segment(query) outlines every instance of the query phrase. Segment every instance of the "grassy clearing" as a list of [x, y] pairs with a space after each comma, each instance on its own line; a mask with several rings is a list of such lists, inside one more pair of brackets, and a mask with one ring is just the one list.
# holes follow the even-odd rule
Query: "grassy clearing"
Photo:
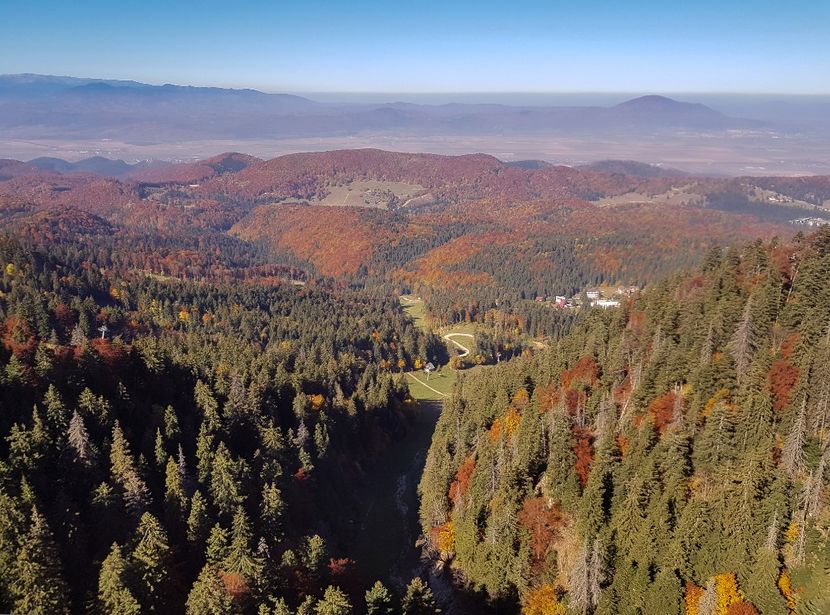
[[387, 209], [394, 198], [397, 198], [399, 202], [404, 202], [423, 191], [423, 186], [401, 182], [395, 182], [371, 180], [355, 181], [348, 184], [327, 186], [328, 193], [326, 197], [314, 203], [325, 206], [370, 207]]
[[[472, 323], [458, 323], [451, 326], [441, 328], [440, 333], [442, 335], [459, 333], [475, 335], [477, 332], [477, 325]], [[474, 340], [467, 339], [472, 344], [474, 344]]]
[[439, 401], [445, 399], [450, 393], [454, 384], [457, 379], [457, 372], [444, 365], [439, 371], [431, 374], [428, 381], [425, 373], [423, 371], [409, 372], [407, 380], [409, 385], [410, 393], [415, 400]]
[[421, 299], [407, 296], [401, 296], [399, 299], [400, 303], [404, 310], [413, 320], [417, 326], [423, 329], [427, 329], [426, 322], [426, 311], [424, 303]]

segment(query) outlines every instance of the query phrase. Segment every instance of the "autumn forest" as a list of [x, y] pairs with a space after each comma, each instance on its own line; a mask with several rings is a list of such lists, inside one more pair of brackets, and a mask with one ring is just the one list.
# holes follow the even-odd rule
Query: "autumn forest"
[[646, 171], [632, 163], [579, 167], [509, 164], [487, 155], [446, 156], [348, 150], [264, 159], [227, 153], [203, 161], [141, 170], [117, 179], [92, 172], [65, 172], [0, 159], [0, 611], [18, 613], [155, 613], [288, 615], [521, 613], [525, 615], [798, 615], [830, 612], [830, 285], [829, 178], [709, 177]]

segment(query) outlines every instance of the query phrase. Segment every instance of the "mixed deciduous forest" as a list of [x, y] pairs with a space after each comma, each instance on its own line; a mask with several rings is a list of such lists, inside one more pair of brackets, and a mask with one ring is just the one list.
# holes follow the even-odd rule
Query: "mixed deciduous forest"
[[[47, 171], [14, 161], [0, 161], [0, 566], [0, 610], [24, 613], [238, 613], [242, 614], [463, 613], [437, 577], [507, 613], [815, 613], [827, 607], [826, 444], [830, 234], [797, 235], [778, 209], [821, 216], [822, 180], [644, 177], [562, 167], [518, 168], [484, 155], [446, 157], [367, 150], [286, 156], [268, 162], [233, 153], [124, 180]], [[425, 563], [406, 577], [370, 578], [355, 542], [366, 538], [364, 495], [378, 469], [424, 415], [406, 379], [430, 362], [459, 380], [444, 404], [420, 486]], [[558, 309], [541, 299], [608, 283], [641, 287], [614, 310]], [[368, 181], [406, 183], [416, 195], [381, 207], [327, 206], [320, 200]], [[468, 359], [441, 337], [455, 325], [473, 338]], [[417, 297], [424, 314], [417, 324], [401, 307], [400, 295]], [[776, 206], [757, 200], [760, 192], [776, 195]], [[784, 197], [811, 203], [782, 204]]]
[[830, 511], [826, 481], [830, 450], [828, 431], [830, 392], [830, 231], [787, 243], [774, 242], [711, 251], [696, 271], [667, 277], [617, 310], [595, 311], [546, 352], [462, 376], [440, 417], [420, 487], [422, 523], [434, 554], [469, 584], [506, 605], [520, 601], [523, 613], [664, 614], [824, 613], [830, 610]]

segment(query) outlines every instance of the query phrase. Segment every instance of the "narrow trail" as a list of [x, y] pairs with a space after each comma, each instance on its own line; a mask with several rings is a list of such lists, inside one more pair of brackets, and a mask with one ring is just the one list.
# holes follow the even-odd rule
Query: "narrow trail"
[[458, 356], [462, 358], [466, 357], [470, 354], [471, 350], [462, 344], [458, 342], [452, 338], [458, 337], [462, 337], [472, 339], [474, 339], [474, 335], [466, 333], [450, 333], [443, 336], [443, 339], [451, 343], [463, 351]]
[[420, 384], [426, 388], [441, 396], [445, 398], [448, 396], [445, 394], [432, 387], [422, 380], [418, 378], [411, 372], [407, 372], [407, 375]]

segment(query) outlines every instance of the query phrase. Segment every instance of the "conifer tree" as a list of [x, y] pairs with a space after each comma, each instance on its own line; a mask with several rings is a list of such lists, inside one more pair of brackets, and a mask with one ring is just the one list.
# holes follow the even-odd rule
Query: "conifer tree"
[[99, 576], [97, 600], [101, 610], [112, 615], [137, 615], [141, 613], [141, 606], [128, 585], [128, 567], [121, 548], [117, 543], [113, 543], [110, 552], [103, 562]]
[[242, 506], [238, 506], [234, 515], [231, 531], [231, 539], [224, 558], [222, 567], [224, 571], [240, 574], [249, 580], [255, 579], [261, 569], [262, 564], [254, 554], [251, 549], [252, 532], [248, 518]]
[[767, 543], [758, 550], [746, 586], [747, 599], [753, 604], [765, 615], [785, 615], [789, 612], [786, 601], [778, 589], [778, 582], [781, 566], [776, 545]]
[[190, 510], [187, 521], [187, 539], [189, 543], [195, 547], [201, 547], [208, 536], [209, 530], [208, 528], [209, 520], [206, 502], [200, 491], [196, 490], [193, 495], [190, 502]]
[[224, 443], [220, 442], [212, 459], [209, 489], [214, 503], [221, 513], [231, 515], [237, 506], [243, 502], [245, 498], [240, 492], [239, 479], [237, 473], [237, 466]]
[[323, 597], [317, 604], [314, 612], [318, 615], [349, 615], [353, 612], [352, 607], [347, 595], [338, 587], [328, 586], [325, 591]]
[[401, 605], [403, 615], [433, 615], [441, 612], [435, 601], [432, 591], [423, 579], [416, 577], [411, 580], [406, 589]]
[[73, 411], [72, 417], [69, 423], [67, 433], [67, 442], [71, 452], [73, 460], [86, 467], [92, 465], [94, 457], [94, 450], [90, 440], [89, 434], [84, 425], [83, 419], [80, 416], [77, 411]]
[[390, 615], [394, 612], [393, 597], [391, 593], [380, 581], [376, 581], [372, 587], [365, 592], [365, 599], [367, 610], [367, 615]]
[[31, 513], [29, 530], [22, 536], [13, 569], [13, 580], [10, 588], [14, 603], [13, 612], [37, 615], [50, 615], [70, 612], [69, 593], [61, 568], [60, 560], [53, 536], [44, 516], [34, 507]]
[[228, 593], [217, 569], [208, 563], [201, 570], [188, 595], [186, 606], [186, 615], [227, 615], [235, 612], [232, 597]]
[[269, 541], [272, 547], [279, 543], [283, 538], [282, 519], [284, 509], [284, 505], [280, 491], [276, 484], [272, 482], [264, 485], [262, 494], [261, 513], [260, 513], [264, 537]]
[[135, 537], [135, 544], [131, 556], [133, 561], [138, 582], [137, 592], [143, 609], [157, 611], [164, 610], [169, 603], [171, 597], [168, 591], [172, 584], [171, 572], [172, 554], [165, 531], [159, 521], [149, 513], [145, 513], [141, 516]]
[[165, 470], [165, 505], [175, 517], [180, 517], [187, 508], [187, 497], [184, 487], [181, 474], [179, 470], [179, 466], [171, 455], [168, 459]]
[[228, 551], [228, 532], [217, 523], [212, 528], [209, 535], [206, 546], [206, 559], [207, 563], [216, 567], [220, 567], [223, 563]]

